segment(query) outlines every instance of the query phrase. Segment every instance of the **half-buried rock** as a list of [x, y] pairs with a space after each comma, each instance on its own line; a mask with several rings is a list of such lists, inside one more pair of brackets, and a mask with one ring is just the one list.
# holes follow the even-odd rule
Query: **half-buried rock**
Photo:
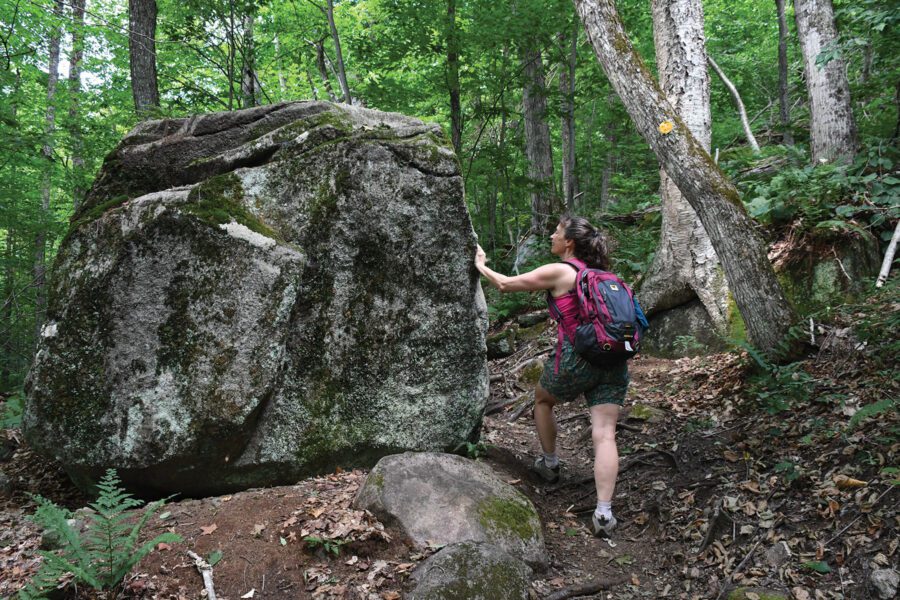
[[497, 546], [512, 556], [539, 570], [546, 568], [548, 559], [538, 515], [528, 498], [500, 479], [484, 464], [455, 455], [434, 453], [406, 453], [382, 458], [370, 472], [354, 503], [358, 508], [369, 510], [384, 524], [396, 524], [419, 546], [451, 544], [461, 542], [485, 542]]
[[512, 557], [497, 546], [479, 542], [463, 542], [445, 547], [422, 563], [413, 571], [412, 576], [415, 586], [407, 596], [407, 600], [528, 600], [532, 570], [521, 561]]
[[176, 492], [199, 496], [287, 482], [338, 466], [370, 465], [382, 456], [404, 450], [446, 450], [477, 436], [488, 387], [484, 337], [487, 313], [472, 261], [476, 241], [465, 205], [458, 162], [439, 127], [398, 115], [316, 101], [141, 123], [110, 154], [60, 248], [50, 284], [48, 317], [28, 382], [25, 433], [32, 448], [61, 461], [76, 482], [85, 487], [111, 466], [132, 489], [151, 496]]

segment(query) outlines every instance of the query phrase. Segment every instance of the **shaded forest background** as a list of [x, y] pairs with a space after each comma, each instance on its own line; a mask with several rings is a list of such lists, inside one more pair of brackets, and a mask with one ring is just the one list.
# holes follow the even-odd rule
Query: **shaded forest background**
[[[566, 1], [402, 0], [315, 1], [159, 0], [3, 0], [0, 9], [0, 393], [21, 387], [43, 317], [47, 271], [72, 215], [106, 155], [141, 118], [173, 117], [302, 99], [342, 101], [440, 122], [458, 152], [474, 226], [485, 249], [502, 271], [512, 269], [518, 244], [550, 215], [536, 213], [536, 206], [547, 206], [551, 215], [567, 209], [602, 222], [616, 240], [614, 268], [629, 280], [638, 279], [652, 262], [660, 231], [659, 164], [635, 128], [599, 66], [572, 4]], [[896, 34], [900, 8], [890, 0], [834, 1], [838, 39], [820, 53], [817, 62], [845, 61], [860, 146], [853, 162], [812, 164], [809, 147], [810, 111], [792, 6], [787, 2], [786, 116], [779, 95], [779, 26], [775, 0], [705, 0], [706, 50], [739, 91], [760, 151], [751, 149], [729, 91], [718, 77], [711, 77], [712, 153], [737, 182], [746, 206], [770, 239], [780, 233], [822, 230], [845, 236], [866, 228], [887, 244], [899, 213], [896, 169], [900, 98], [900, 40]], [[648, 0], [620, 0], [617, 4], [633, 44], [655, 75], [653, 17]], [[549, 131], [550, 163], [538, 165], [526, 131], [536, 120]], [[534, 298], [514, 295], [490, 298], [494, 317], [502, 317]], [[546, 100], [536, 113], [525, 109], [536, 98]], [[156, 31], [146, 25], [155, 10]]]

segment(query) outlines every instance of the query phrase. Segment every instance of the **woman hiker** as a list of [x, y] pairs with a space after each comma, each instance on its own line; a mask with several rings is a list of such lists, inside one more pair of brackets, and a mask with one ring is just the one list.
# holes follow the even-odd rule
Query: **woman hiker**
[[594, 453], [594, 475], [598, 502], [592, 518], [594, 536], [608, 536], [618, 523], [610, 508], [618, 471], [618, 457], [615, 434], [619, 411], [624, 401], [629, 380], [627, 362], [607, 367], [594, 367], [579, 356], [571, 343], [577, 323], [578, 306], [575, 291], [577, 266], [609, 270], [609, 264], [604, 236], [584, 218], [563, 216], [551, 238], [551, 252], [568, 263], [559, 262], [542, 266], [519, 276], [505, 276], [485, 266], [486, 256], [479, 244], [474, 264], [491, 284], [503, 292], [547, 290], [560, 313], [558, 343], [554, 353], [547, 361], [535, 392], [534, 418], [542, 451], [531, 469], [549, 484], [558, 481], [560, 468], [556, 448], [557, 427], [553, 408], [557, 403], [570, 401], [584, 393], [590, 412]]

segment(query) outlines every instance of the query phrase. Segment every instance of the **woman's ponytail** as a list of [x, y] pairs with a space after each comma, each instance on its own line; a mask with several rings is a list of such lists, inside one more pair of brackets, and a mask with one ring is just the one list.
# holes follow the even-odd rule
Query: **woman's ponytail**
[[565, 238], [574, 241], [574, 252], [576, 257], [582, 260], [590, 267], [609, 271], [608, 247], [606, 237], [600, 230], [596, 228], [586, 219], [582, 217], [571, 217], [563, 216], [560, 220], [565, 232]]

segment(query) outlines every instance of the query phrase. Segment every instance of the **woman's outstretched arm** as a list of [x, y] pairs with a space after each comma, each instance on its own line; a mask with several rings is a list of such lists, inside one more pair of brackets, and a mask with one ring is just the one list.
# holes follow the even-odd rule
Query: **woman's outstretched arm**
[[552, 289], [558, 286], [561, 279], [565, 274], [571, 272], [571, 269], [557, 263], [542, 266], [527, 273], [515, 276], [506, 276], [485, 266], [486, 256], [479, 244], [477, 248], [475, 263], [476, 267], [487, 280], [502, 292], [532, 291]]

